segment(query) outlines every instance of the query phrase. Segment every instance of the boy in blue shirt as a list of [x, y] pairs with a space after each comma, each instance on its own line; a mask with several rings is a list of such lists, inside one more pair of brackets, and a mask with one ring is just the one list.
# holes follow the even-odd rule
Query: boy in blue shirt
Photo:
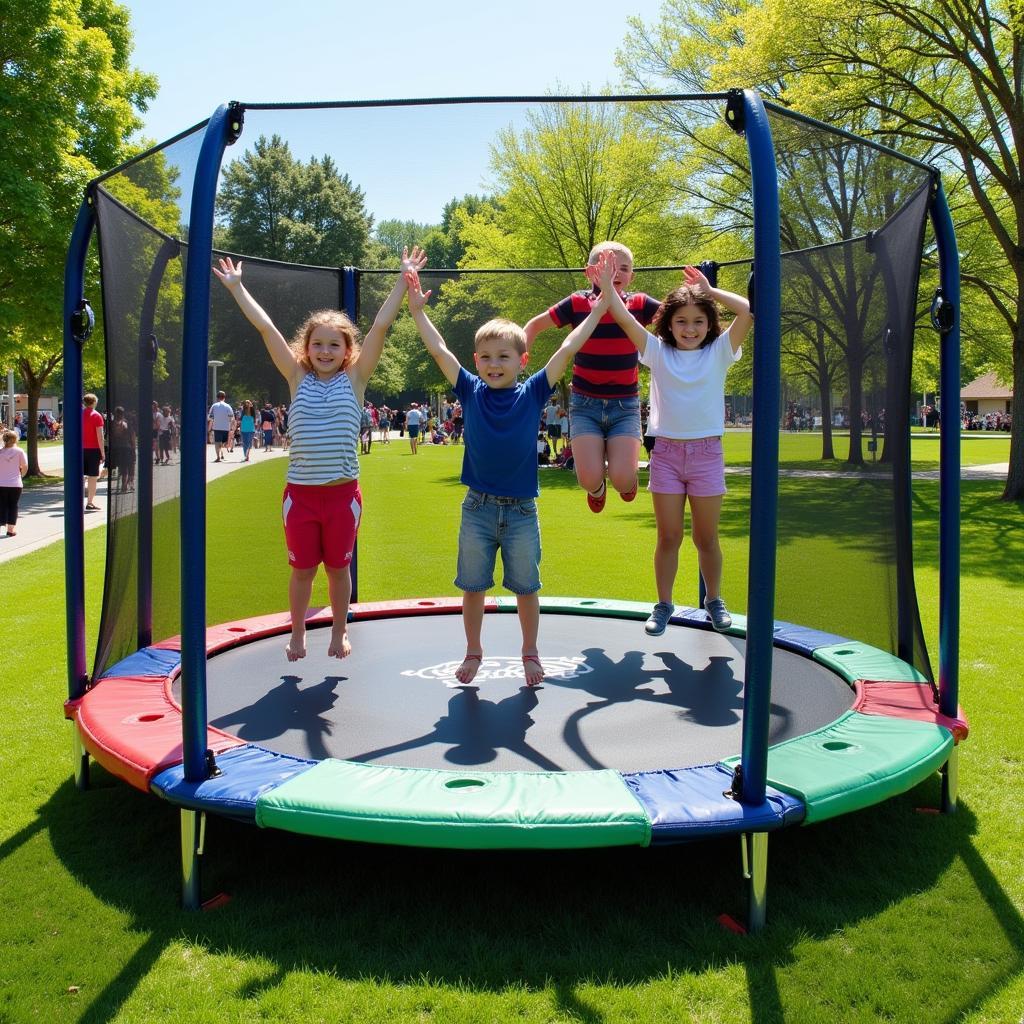
[[528, 361], [526, 336], [521, 327], [508, 320], [491, 320], [476, 331], [474, 361], [479, 377], [464, 369], [427, 316], [426, 303], [431, 292], [422, 293], [417, 273], [407, 273], [409, 307], [423, 343], [461, 401], [465, 426], [465, 444], [461, 480], [468, 488], [462, 507], [456, 584], [463, 592], [463, 618], [467, 644], [466, 656], [454, 675], [459, 682], [467, 685], [475, 677], [482, 659], [481, 631], [487, 590], [494, 585], [493, 573], [497, 551], [501, 551], [504, 573], [503, 586], [516, 595], [518, 613], [523, 634], [522, 657], [526, 685], [539, 686], [545, 675], [538, 653], [540, 533], [535, 499], [539, 494], [536, 439], [541, 413], [556, 383], [608, 309], [608, 299], [603, 296], [554, 353], [544, 368], [520, 384], [516, 378]]

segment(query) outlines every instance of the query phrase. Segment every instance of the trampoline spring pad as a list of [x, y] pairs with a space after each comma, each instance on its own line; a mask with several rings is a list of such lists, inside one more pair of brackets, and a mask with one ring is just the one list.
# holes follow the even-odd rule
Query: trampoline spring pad
[[806, 813], [802, 802], [792, 795], [768, 787], [764, 803], [757, 806], [748, 806], [726, 795], [732, 784], [732, 771], [720, 765], [705, 765], [672, 770], [651, 771], [625, 774], [622, 778], [647, 811], [652, 827], [652, 844], [756, 831], [765, 832], [800, 822]]
[[[851, 710], [827, 727], [772, 746], [768, 752], [767, 779], [773, 787], [800, 796], [807, 808], [805, 823], [820, 821], [867, 807], [904, 792], [925, 779], [947, 761], [954, 745], [951, 732], [939, 725], [926, 722], [864, 714]], [[730, 758], [722, 762], [731, 768], [740, 758]]]
[[257, 799], [256, 824], [315, 836], [389, 844], [472, 849], [529, 848], [577, 848], [650, 844], [651, 830], [648, 817], [619, 774], [610, 770], [575, 772], [487, 772], [420, 769], [326, 759]]
[[183, 764], [175, 765], [159, 773], [151, 781], [152, 790], [172, 804], [254, 821], [258, 797], [298, 774], [307, 770], [317, 762], [271, 751], [255, 745], [247, 745], [226, 751], [215, 758], [221, 774], [198, 782], [185, 781]]
[[850, 683], [865, 679], [898, 682], [929, 682], [916, 668], [892, 654], [858, 641], [845, 641], [841, 643], [815, 649], [812, 656], [817, 661], [834, 670]]

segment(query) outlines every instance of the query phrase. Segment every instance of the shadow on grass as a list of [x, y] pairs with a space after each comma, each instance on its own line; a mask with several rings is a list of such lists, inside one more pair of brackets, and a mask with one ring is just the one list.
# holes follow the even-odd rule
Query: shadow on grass
[[[734, 936], [716, 923], [719, 913], [745, 917], [736, 838], [675, 847], [564, 852], [474, 852], [425, 850], [331, 842], [254, 828], [215, 817], [208, 820], [203, 895], [227, 892], [232, 900], [216, 912], [189, 915], [179, 907], [178, 814], [167, 805], [124, 786], [94, 767], [95, 787], [84, 795], [65, 783], [39, 811], [62, 865], [99, 899], [132, 915], [127, 925], [150, 936], [92, 1003], [81, 1019], [90, 1022], [114, 1018], [167, 946], [185, 937], [211, 951], [264, 959], [274, 965], [264, 980], [240, 983], [235, 997], [256, 1000], [291, 972], [311, 969], [347, 980], [416, 985], [427, 979], [482, 992], [551, 987], [565, 1015], [595, 1024], [607, 1018], [576, 991], [587, 983], [629, 986], [675, 974], [700, 974], [734, 961], [746, 967], [751, 1018], [757, 1024], [785, 1019], [777, 972], [794, 961], [796, 944], [829, 938], [937, 885], [958, 857], [970, 870], [980, 906], [996, 919], [1016, 954], [992, 962], [981, 991], [958, 992], [945, 985], [945, 999], [962, 1001], [931, 1016], [934, 1021], [956, 1021], [1024, 967], [1024, 922], [972, 844], [976, 821], [968, 807], [951, 817], [915, 814], [915, 803], [937, 801], [938, 783], [931, 781], [878, 807], [806, 829], [788, 829], [773, 835], [769, 845], [769, 927], [757, 937]], [[933, 929], [910, 930], [905, 956], [921, 962], [943, 958]], [[969, 916], [955, 930], [961, 943], [977, 925]]]

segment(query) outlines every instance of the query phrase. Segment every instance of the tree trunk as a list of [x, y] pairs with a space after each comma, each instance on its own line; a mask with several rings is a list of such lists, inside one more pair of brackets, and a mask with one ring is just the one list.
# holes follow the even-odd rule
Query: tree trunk
[[848, 464], [863, 466], [864, 462], [862, 439], [863, 427], [862, 415], [863, 396], [862, 365], [851, 362], [849, 366], [849, 405], [848, 416], [850, 427], [849, 443]]
[[25, 357], [19, 360], [19, 372], [25, 384], [28, 400], [28, 443], [27, 448], [28, 476], [44, 476], [39, 466], [38, 457], [38, 429], [39, 399], [46, 381], [54, 369], [62, 360], [62, 353], [45, 359], [40, 367], [34, 368]]
[[831, 396], [831, 382], [821, 381], [820, 386], [820, 403], [822, 418], [822, 460], [834, 460], [833, 434]]
[[1013, 347], [1013, 396], [1011, 404], [1011, 413], [1012, 419], [1010, 448], [1007, 479], [1002, 499], [1009, 501], [1024, 501], [1024, 319], [1019, 308]]

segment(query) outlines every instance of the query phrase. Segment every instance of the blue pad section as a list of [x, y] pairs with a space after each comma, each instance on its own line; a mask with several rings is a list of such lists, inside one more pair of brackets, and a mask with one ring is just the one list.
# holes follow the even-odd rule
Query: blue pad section
[[318, 763], [250, 745], [230, 749], [217, 757], [217, 764], [222, 774], [198, 783], [185, 782], [182, 764], [176, 765], [156, 775], [151, 782], [152, 791], [178, 806], [254, 821], [257, 798]]
[[163, 678], [178, 668], [181, 658], [180, 651], [151, 648], [144, 648], [134, 653], [107, 669], [102, 678], [113, 677], [149, 676]]
[[776, 621], [773, 634], [774, 643], [783, 648], [805, 655], [812, 655], [815, 649], [822, 647], [846, 643], [846, 638], [832, 633], [781, 621]]
[[622, 775], [626, 784], [645, 809], [652, 824], [651, 844], [668, 843], [719, 835], [771, 831], [804, 820], [805, 808], [801, 799], [768, 787], [765, 802], [759, 806], [747, 806], [724, 795], [731, 787], [732, 771], [718, 764], [670, 770], [651, 771]]
[[[669, 622], [678, 623], [684, 623], [688, 626], [712, 630], [709, 614], [702, 608], [677, 608]], [[746, 616], [730, 612], [733, 622], [732, 626], [723, 632], [728, 635], [744, 637], [746, 632]]]

